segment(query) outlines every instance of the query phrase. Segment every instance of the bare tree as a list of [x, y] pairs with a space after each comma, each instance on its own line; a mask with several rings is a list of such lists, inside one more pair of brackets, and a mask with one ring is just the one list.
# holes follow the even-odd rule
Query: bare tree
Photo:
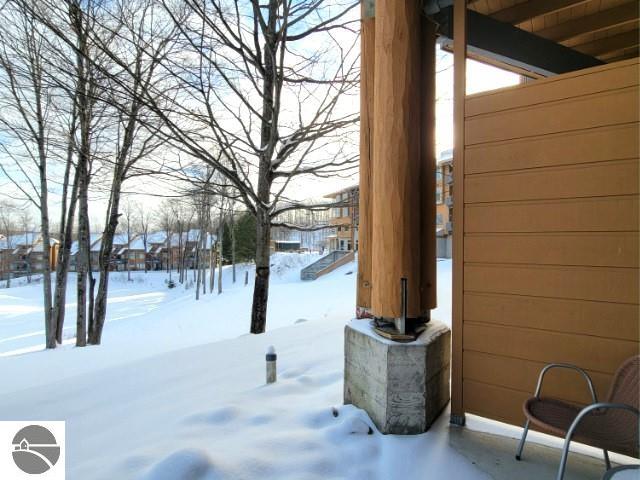
[[137, 222], [136, 229], [140, 234], [142, 238], [143, 246], [145, 254], [144, 265], [144, 272], [147, 273], [148, 271], [148, 264], [146, 255], [148, 254], [149, 250], [148, 240], [149, 236], [152, 218], [152, 212], [144, 208], [140, 202], [137, 205], [137, 216], [136, 214]]
[[11, 288], [12, 270], [11, 253], [15, 246], [15, 237], [18, 230], [18, 205], [7, 200], [0, 200], [0, 279], [4, 277], [6, 278], [5, 288]]
[[246, 207], [256, 218], [256, 271], [250, 332], [261, 333], [265, 331], [269, 281], [270, 230], [275, 218], [284, 211], [306, 208], [305, 204], [288, 199], [287, 191], [304, 178], [351, 174], [357, 160], [356, 149], [352, 143], [357, 115], [348, 99], [357, 79], [357, 1], [293, 1], [269, 0], [261, 4], [256, 0], [250, 1], [250, 10], [225, 0], [186, 0], [185, 4], [192, 14], [187, 22], [165, 2], [165, 8], [180, 30], [182, 48], [194, 62], [181, 67], [172, 62], [164, 62], [163, 67], [173, 75], [181, 91], [169, 109], [160, 112], [167, 136], [177, 147], [220, 171], [229, 185], [238, 193]]
[[[251, 0], [243, 4], [229, 0], [187, 0], [176, 3], [163, 0], [163, 13], [177, 33], [175, 55], [158, 55], [153, 42], [146, 41], [144, 48], [145, 60], [158, 65], [155, 81], [144, 83], [145, 76], [129, 58], [102, 41], [101, 48], [119, 70], [118, 75], [111, 73], [110, 79], [157, 116], [160, 122], [154, 132], [181, 152], [216, 169], [239, 196], [246, 209], [256, 217], [256, 270], [250, 332], [265, 332], [269, 282], [270, 231], [279, 215], [285, 211], [308, 208], [304, 203], [290, 198], [292, 188], [311, 178], [351, 175], [357, 164], [356, 130], [358, 118], [355, 99], [358, 76], [358, 2], [354, 0]], [[67, 35], [55, 26], [55, 18], [41, 14], [37, 17], [63, 39]], [[134, 46], [148, 34], [149, 28], [143, 28], [135, 35], [118, 36]], [[99, 8], [109, 10], [114, 3], [104, 1]], [[100, 28], [115, 30], [104, 21]], [[135, 89], [135, 82], [142, 82], [143, 88]], [[52, 5], [54, 0], [41, 0]]]
[[0, 141], [0, 148], [8, 163], [0, 162], [0, 170], [13, 184], [16, 189], [39, 211], [41, 239], [43, 243], [43, 289], [46, 348], [55, 348], [55, 325], [52, 321], [52, 306], [49, 213], [48, 198], [49, 187], [48, 182], [49, 153], [54, 113], [50, 109], [53, 93], [51, 85], [47, 80], [48, 72], [44, 63], [47, 45], [41, 26], [22, 10], [13, 6], [5, 6], [0, 15], [2, 24], [13, 26], [0, 31], [0, 113], [0, 137], [9, 139]]
[[133, 232], [132, 226], [137, 222], [136, 214], [138, 207], [128, 198], [122, 210], [122, 214], [124, 218], [124, 230], [126, 237], [127, 253], [125, 258], [127, 275], [127, 281], [131, 282], [131, 243]]
[[[140, 161], [152, 155], [164, 143], [156, 135], [153, 115], [142, 100], [142, 92], [151, 92], [151, 84], [156, 80], [155, 73], [161, 58], [168, 53], [174, 33], [171, 29], [165, 30], [154, 19], [154, 3], [150, 0], [138, 0], [115, 5], [114, 9], [108, 12], [109, 25], [101, 24], [100, 28], [109, 36], [117, 34], [118, 41], [108, 43], [99, 38], [94, 39], [107, 51], [112, 63], [111, 55], [116, 54], [127, 62], [120, 65], [118, 73], [109, 72], [113, 85], [106, 102], [117, 111], [117, 145], [113, 161], [113, 173], [100, 257], [100, 280], [97, 293], [95, 314], [89, 334], [89, 343], [100, 344], [106, 315], [109, 274], [108, 261], [118, 223], [120, 199], [124, 182], [130, 178], [149, 173], [138, 168]], [[152, 96], [155, 105], [160, 105], [159, 96]]]

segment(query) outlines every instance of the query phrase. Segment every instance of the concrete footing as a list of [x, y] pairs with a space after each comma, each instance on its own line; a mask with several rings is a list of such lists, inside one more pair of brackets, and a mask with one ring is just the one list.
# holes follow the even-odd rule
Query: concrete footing
[[426, 431], [448, 403], [450, 396], [450, 357], [451, 333], [448, 327], [442, 323], [432, 320], [417, 340], [409, 343], [397, 343], [377, 335], [370, 326], [370, 320], [353, 320], [345, 328], [345, 365], [344, 404], [352, 404], [366, 411], [382, 434], [418, 434]]

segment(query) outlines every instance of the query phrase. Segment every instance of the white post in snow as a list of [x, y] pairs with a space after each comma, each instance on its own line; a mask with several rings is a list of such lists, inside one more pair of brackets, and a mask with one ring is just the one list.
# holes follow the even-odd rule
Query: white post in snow
[[277, 357], [274, 346], [269, 346], [267, 350], [266, 357], [266, 383], [268, 384], [276, 382], [277, 378], [277, 372], [276, 363]]

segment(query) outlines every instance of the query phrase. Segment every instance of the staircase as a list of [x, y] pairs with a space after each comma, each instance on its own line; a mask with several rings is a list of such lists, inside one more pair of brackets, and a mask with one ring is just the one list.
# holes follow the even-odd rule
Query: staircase
[[326, 274], [341, 266], [354, 260], [354, 251], [334, 251], [301, 270], [301, 280], [314, 280], [321, 276]]

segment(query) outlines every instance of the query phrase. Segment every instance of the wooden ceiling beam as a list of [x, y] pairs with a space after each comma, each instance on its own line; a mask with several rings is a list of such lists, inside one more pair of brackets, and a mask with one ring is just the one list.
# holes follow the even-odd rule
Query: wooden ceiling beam
[[561, 42], [581, 35], [600, 31], [615, 27], [624, 24], [638, 21], [640, 6], [637, 0], [632, 0], [631, 2], [583, 17], [570, 20], [557, 25], [532, 32], [537, 35], [557, 42]]
[[536, 17], [560, 11], [571, 7], [589, 2], [590, 0], [529, 0], [528, 2], [522, 3], [497, 11], [490, 15], [493, 18], [500, 21], [516, 25]]
[[[599, 65], [604, 63], [596, 58], [525, 31], [513, 25], [499, 21], [468, 9], [466, 18], [467, 32], [468, 54], [487, 58], [544, 76], [569, 72]], [[453, 9], [449, 7], [441, 10], [433, 19], [439, 24], [440, 43], [444, 45], [451, 44], [453, 39]]]
[[608, 63], [613, 63], [617, 61], [620, 61], [638, 57], [640, 52], [640, 47], [636, 46], [630, 50], [628, 50], [623, 53], [617, 52], [609, 54], [600, 58]]
[[638, 29], [635, 29], [630, 31], [608, 37], [577, 45], [572, 47], [575, 50], [590, 56], [596, 56], [603, 55], [607, 53], [632, 47], [639, 45], [639, 35], [640, 33]]

